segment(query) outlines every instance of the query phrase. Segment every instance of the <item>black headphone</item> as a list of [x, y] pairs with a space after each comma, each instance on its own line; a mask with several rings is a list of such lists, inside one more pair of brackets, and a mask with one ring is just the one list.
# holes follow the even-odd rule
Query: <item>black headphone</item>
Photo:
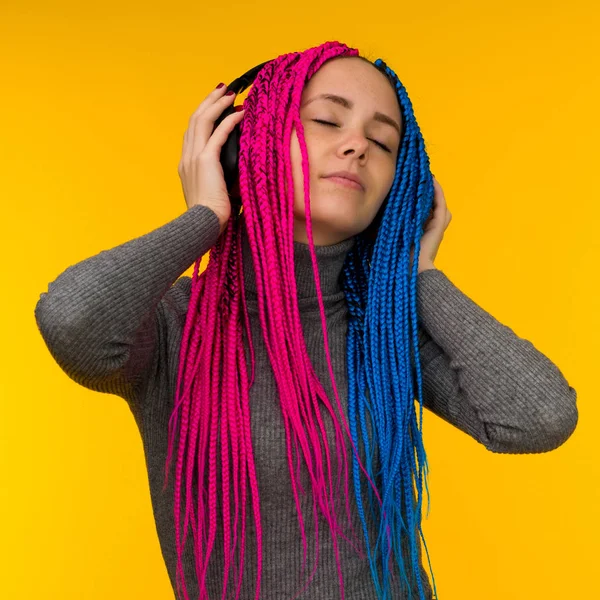
[[[239, 175], [239, 165], [238, 161], [240, 148], [240, 136], [241, 134], [239, 122], [230, 133], [227, 139], [221, 148], [220, 159], [228, 192], [236, 209], [241, 207], [238, 183]], [[232, 90], [237, 94], [245, 90], [252, 84], [258, 73], [269, 61], [266, 61], [254, 67], [239, 77], [235, 79], [227, 86], [227, 90]], [[214, 129], [229, 115], [235, 112], [235, 107], [232, 105], [226, 108], [220, 116], [216, 119]]]

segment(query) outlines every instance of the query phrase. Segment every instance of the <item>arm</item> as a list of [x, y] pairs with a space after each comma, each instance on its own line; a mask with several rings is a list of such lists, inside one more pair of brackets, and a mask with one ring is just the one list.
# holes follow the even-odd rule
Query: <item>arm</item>
[[220, 223], [216, 214], [207, 206], [195, 205], [174, 220], [146, 234], [70, 266], [48, 285], [48, 292], [42, 292], [35, 308], [35, 318], [41, 334], [52, 356], [64, 372], [77, 383], [92, 390], [121, 396], [131, 405], [139, 402], [138, 391], [150, 368], [161, 325], [161, 300], [180, 275], [216, 243], [220, 232]]
[[417, 296], [419, 320], [419, 334], [424, 406], [481, 443], [490, 451], [500, 453], [538, 453], [550, 451], [563, 444], [572, 435], [578, 420], [577, 393], [568, 383], [556, 365], [534, 347], [532, 343], [520, 337], [480, 307], [453, 284], [442, 271], [434, 268], [419, 272]]

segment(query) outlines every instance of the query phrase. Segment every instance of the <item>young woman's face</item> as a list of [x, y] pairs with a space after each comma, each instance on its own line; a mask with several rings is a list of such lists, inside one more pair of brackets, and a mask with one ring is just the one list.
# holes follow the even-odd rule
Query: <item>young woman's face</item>
[[[401, 113], [396, 94], [386, 77], [372, 65], [356, 57], [335, 58], [325, 63], [310, 80], [303, 91], [300, 110], [300, 116], [304, 131], [310, 171], [310, 207], [315, 245], [331, 245], [353, 236], [365, 230], [375, 217], [393, 183], [401, 135], [395, 126], [374, 116], [378, 113], [396, 123], [402, 132]], [[300, 148], [295, 127], [292, 131], [290, 150], [294, 183], [294, 240], [308, 244], [305, 225], [304, 186]], [[336, 171], [349, 171], [360, 178], [364, 188], [351, 187], [327, 176]], [[320, 94], [336, 95], [348, 101], [319, 98]], [[335, 125], [321, 123], [316, 120], [329, 122]]]

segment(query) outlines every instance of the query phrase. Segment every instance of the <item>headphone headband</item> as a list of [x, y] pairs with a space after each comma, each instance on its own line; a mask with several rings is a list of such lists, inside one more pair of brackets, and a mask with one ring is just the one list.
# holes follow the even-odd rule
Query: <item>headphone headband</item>
[[266, 61], [254, 67], [239, 77], [235, 79], [228, 85], [227, 89], [232, 90], [237, 94], [243, 91], [249, 87], [252, 83], [256, 77], [258, 73], [267, 63], [272, 61]]

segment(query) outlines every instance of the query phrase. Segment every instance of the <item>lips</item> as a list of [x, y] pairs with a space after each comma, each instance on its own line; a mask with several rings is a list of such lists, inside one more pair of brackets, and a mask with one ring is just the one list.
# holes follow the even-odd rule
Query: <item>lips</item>
[[365, 187], [359, 176], [353, 173], [346, 171], [339, 171], [328, 174], [325, 178], [338, 177], [346, 179], [356, 182], [364, 191]]

